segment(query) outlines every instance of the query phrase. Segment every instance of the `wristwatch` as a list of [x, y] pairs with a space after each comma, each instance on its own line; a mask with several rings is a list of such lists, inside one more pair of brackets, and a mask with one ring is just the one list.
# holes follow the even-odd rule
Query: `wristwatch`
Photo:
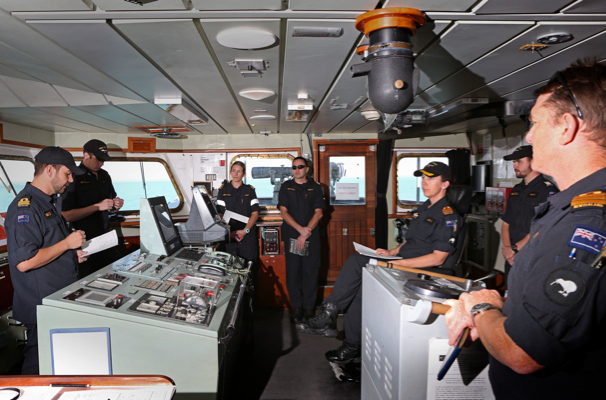
[[512, 244], [511, 247], [511, 249], [515, 252], [513, 253], [518, 253], [519, 251], [516, 244]]
[[473, 306], [470, 311], [473, 324], [474, 324], [475, 327], [475, 319], [474, 319], [476, 315], [482, 313], [483, 311], [490, 310], [494, 310], [492, 309], [498, 310], [498, 308], [488, 303], [480, 303]]
[[250, 233], [250, 229], [246, 228], [244, 228], [244, 229], [247, 234]]

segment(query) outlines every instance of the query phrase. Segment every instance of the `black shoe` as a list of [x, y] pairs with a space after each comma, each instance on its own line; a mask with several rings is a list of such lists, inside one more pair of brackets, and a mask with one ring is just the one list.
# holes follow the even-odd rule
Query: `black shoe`
[[333, 303], [328, 303], [323, 306], [322, 312], [319, 315], [312, 318], [308, 321], [303, 323], [296, 323], [296, 329], [301, 332], [310, 334], [321, 335], [328, 337], [336, 337], [338, 333], [336, 322], [339, 310]]
[[304, 309], [303, 312], [303, 322], [307, 322], [312, 319], [316, 316], [315, 309]]
[[329, 351], [325, 355], [326, 359], [331, 362], [335, 363], [344, 364], [352, 362], [360, 363], [361, 359], [360, 360], [361, 352], [361, 345], [354, 345], [344, 341], [342, 345], [338, 349]]
[[303, 312], [301, 308], [294, 308], [291, 318], [291, 322], [297, 324], [302, 322], [303, 320]]

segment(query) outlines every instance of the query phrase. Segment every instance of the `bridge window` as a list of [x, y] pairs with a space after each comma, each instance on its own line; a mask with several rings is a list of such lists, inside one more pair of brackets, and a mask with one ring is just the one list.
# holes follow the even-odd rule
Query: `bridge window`
[[24, 157], [0, 156], [0, 185], [0, 212], [5, 213], [10, 204], [20, 191], [24, 188], [26, 183], [33, 181], [34, 171], [34, 164], [31, 159]]
[[183, 206], [183, 196], [168, 166], [164, 160], [151, 158], [122, 159], [114, 157], [112, 161], [105, 162], [103, 167], [111, 176], [113, 185], [118, 196], [125, 200], [124, 206], [119, 212], [123, 214], [137, 214], [140, 209], [140, 198], [150, 198], [160, 196], [165, 197], [169, 207], [172, 212], [178, 212]]
[[244, 183], [251, 185], [255, 188], [256, 194], [259, 200], [259, 205], [267, 209], [276, 207], [278, 202], [278, 194], [281, 183], [292, 178], [292, 162], [296, 156], [287, 153], [273, 154], [238, 154], [231, 158], [229, 165], [228, 176], [228, 180], [231, 180], [229, 173], [234, 162], [239, 161], [243, 162], [246, 166], [246, 174], [243, 180]]
[[421, 169], [428, 163], [432, 161], [437, 161], [442, 162], [448, 165], [448, 159], [445, 155], [445, 151], [441, 152], [422, 153], [416, 152], [404, 152], [398, 151], [396, 159], [396, 178], [394, 184], [394, 188], [396, 195], [396, 212], [400, 213], [409, 211], [428, 199], [423, 194], [421, 186], [421, 177], [416, 177], [413, 175], [414, 171]]

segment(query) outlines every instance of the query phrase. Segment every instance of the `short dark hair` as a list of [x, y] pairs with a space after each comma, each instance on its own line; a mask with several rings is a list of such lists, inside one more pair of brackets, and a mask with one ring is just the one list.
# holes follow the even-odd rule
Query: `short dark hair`
[[[602, 147], [606, 148], [606, 115], [604, 111], [606, 107], [606, 65], [599, 63], [597, 58], [578, 59], [572, 65], [559, 73], [569, 87], [575, 98], [583, 115], [583, 120], [586, 124], [590, 133], [589, 139], [595, 142]], [[535, 95], [551, 94], [545, 102], [554, 111], [554, 118], [558, 118], [566, 112], [576, 116], [577, 110], [570, 96], [560, 83], [556, 81], [552, 81], [536, 90]]]
[[52, 165], [55, 170], [57, 171], [64, 165], [60, 164], [51, 164], [39, 162], [35, 162], [34, 169], [34, 177], [35, 177], [43, 173], [43, 172], [48, 165]]
[[232, 163], [230, 170], [230, 172], [234, 165], [238, 165], [242, 167], [244, 176], [246, 173], [246, 165], [241, 161], [236, 161]]
[[297, 156], [299, 157], [295, 157], [292, 162], [294, 166], [294, 162], [298, 160], [301, 160], [305, 162], [306, 167], [309, 167], [309, 163], [308, 163], [307, 159], [303, 158], [305, 157]]

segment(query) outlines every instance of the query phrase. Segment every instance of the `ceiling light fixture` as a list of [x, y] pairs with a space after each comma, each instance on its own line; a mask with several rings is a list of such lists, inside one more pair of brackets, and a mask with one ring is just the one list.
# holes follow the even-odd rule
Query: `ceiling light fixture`
[[559, 44], [570, 41], [574, 38], [572, 34], [566, 33], [554, 33], [550, 34], [544, 35], [536, 39], [538, 43], [546, 45]]
[[264, 48], [271, 46], [277, 43], [278, 39], [273, 33], [262, 29], [254, 28], [248, 28], [238, 27], [221, 31], [216, 37], [217, 42], [225, 47], [243, 50], [252, 50]]
[[275, 95], [276, 94], [274, 91], [265, 89], [247, 89], [239, 92], [239, 95], [245, 98], [258, 101], [261, 100], [268, 98]]
[[123, 0], [129, 3], [136, 4], [142, 6], [145, 4], [157, 1], [158, 0]]

